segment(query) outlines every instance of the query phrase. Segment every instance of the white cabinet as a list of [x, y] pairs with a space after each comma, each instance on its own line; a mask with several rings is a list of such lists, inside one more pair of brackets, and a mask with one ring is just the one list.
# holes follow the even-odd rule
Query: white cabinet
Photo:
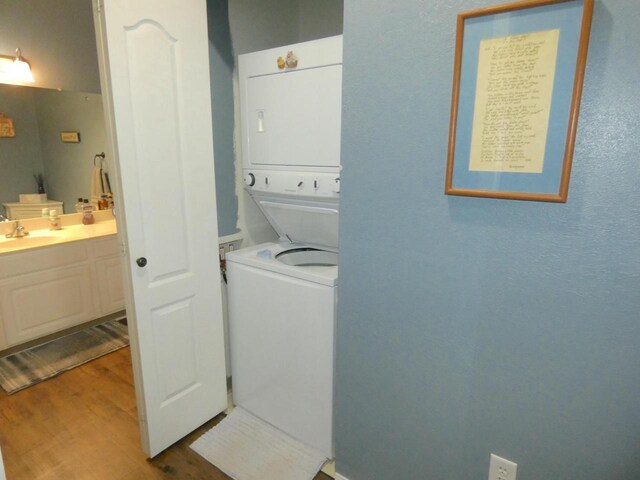
[[59, 214], [63, 214], [63, 202], [51, 200], [39, 203], [21, 203], [17, 202], [3, 203], [7, 217], [13, 220], [20, 220], [28, 218], [42, 217], [42, 209], [47, 208], [50, 210], [56, 209]]
[[103, 316], [124, 309], [122, 278], [122, 258], [119, 250], [116, 236], [110, 236], [47, 247], [0, 255], [0, 349], [20, 344]]
[[20, 276], [0, 286], [0, 297], [4, 314], [6, 339], [9, 347], [83, 322], [94, 317], [95, 310], [90, 285], [91, 272], [88, 263], [81, 264]]

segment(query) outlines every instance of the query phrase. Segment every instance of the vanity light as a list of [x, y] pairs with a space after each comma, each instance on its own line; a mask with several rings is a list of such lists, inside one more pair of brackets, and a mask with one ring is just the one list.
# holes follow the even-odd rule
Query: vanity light
[[28, 82], [35, 82], [31, 71], [30, 64], [22, 56], [21, 50], [18, 47], [16, 50], [16, 55], [15, 59], [13, 63], [13, 70], [14, 76], [17, 81]]
[[20, 49], [17, 47], [15, 57], [0, 55], [0, 81], [8, 83], [33, 83], [34, 80], [29, 63], [23, 57]]

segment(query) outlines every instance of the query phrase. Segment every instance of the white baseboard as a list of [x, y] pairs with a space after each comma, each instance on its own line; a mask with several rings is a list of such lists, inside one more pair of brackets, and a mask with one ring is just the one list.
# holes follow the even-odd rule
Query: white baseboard
[[338, 473], [336, 473], [335, 476], [335, 480], [350, 480]]

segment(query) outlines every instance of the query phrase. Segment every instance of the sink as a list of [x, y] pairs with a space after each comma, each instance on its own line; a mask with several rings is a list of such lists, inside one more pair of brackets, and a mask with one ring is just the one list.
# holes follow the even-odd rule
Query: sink
[[55, 243], [57, 237], [51, 236], [25, 236], [25, 237], [2, 239], [0, 239], [0, 251], [5, 250], [11, 250], [15, 249], [36, 247]]

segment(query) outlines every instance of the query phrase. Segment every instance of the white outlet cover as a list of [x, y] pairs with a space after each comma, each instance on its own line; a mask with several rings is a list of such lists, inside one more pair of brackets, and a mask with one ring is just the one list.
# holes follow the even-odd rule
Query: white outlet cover
[[490, 464], [488, 480], [516, 480], [517, 464], [494, 454], [491, 454], [490, 459]]

